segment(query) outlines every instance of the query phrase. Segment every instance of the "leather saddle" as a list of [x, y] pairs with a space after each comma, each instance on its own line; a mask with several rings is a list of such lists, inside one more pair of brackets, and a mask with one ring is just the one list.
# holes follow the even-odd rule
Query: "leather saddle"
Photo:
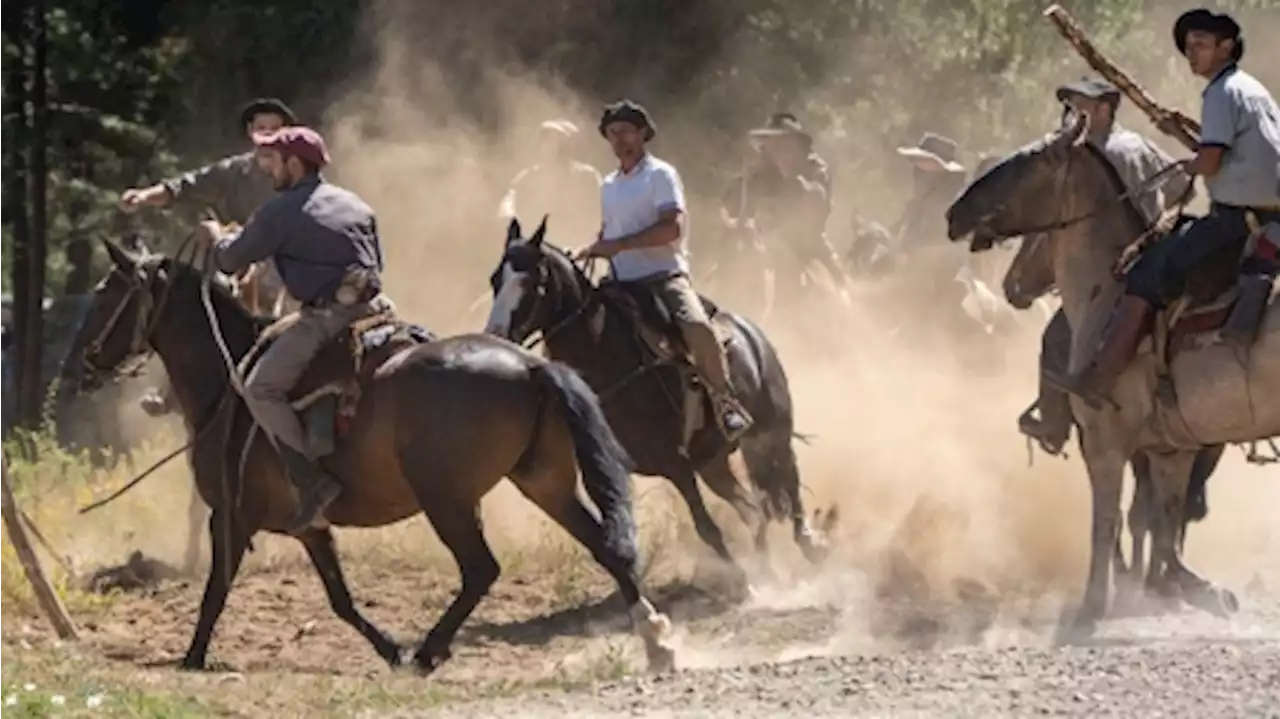
[[[319, 455], [330, 453], [337, 439], [345, 436], [359, 400], [362, 386], [382, 364], [405, 348], [434, 341], [438, 336], [423, 327], [399, 319], [391, 309], [357, 319], [325, 345], [318, 353], [287, 397], [295, 410], [303, 413], [303, 421], [313, 450]], [[293, 312], [278, 319], [265, 328], [238, 367], [239, 375], [245, 379], [270, 345], [299, 319], [300, 313]]]
[[[693, 365], [692, 356], [678, 324], [650, 283], [602, 281], [598, 288], [604, 304], [624, 317], [633, 329], [640, 344], [649, 356], [645, 358], [659, 364], [677, 363]], [[723, 344], [727, 344], [728, 338], [718, 325], [720, 309], [711, 299], [699, 294], [702, 306]]]

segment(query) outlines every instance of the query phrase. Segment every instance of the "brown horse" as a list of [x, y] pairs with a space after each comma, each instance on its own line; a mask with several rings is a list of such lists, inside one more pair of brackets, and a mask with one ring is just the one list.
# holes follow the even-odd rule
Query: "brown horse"
[[[1133, 496], [1127, 518], [1131, 542], [1130, 562], [1126, 565], [1121, 550], [1118, 535], [1112, 570], [1126, 581], [1121, 588], [1130, 594], [1124, 598], [1134, 605], [1139, 588], [1150, 590], [1158, 583], [1161, 567], [1159, 562], [1146, 563], [1146, 543], [1153, 534], [1157, 511], [1150, 460], [1145, 452], [1137, 450], [1129, 460], [1134, 480]], [[1016, 309], [1025, 310], [1053, 290], [1055, 283], [1054, 269], [1048, 236], [1039, 234], [1022, 240], [1002, 282], [1006, 300]], [[1225, 444], [1200, 449], [1193, 464], [1178, 536], [1179, 545], [1184, 546], [1189, 523], [1203, 520], [1208, 512], [1206, 494], [1208, 480], [1217, 467], [1225, 449]], [[1070, 347], [1062, 347], [1066, 342], [1046, 342], [1041, 352], [1066, 354]], [[1042, 361], [1066, 365], [1067, 357], [1042, 357]], [[1067, 401], [1066, 410], [1072, 424], [1077, 424]], [[1065, 322], [1065, 316], [1059, 315], [1052, 322]], [[1046, 328], [1046, 336], [1054, 330]]]
[[[796, 437], [789, 385], [777, 352], [759, 328], [745, 318], [717, 309], [713, 322], [728, 337], [726, 349], [732, 384], [756, 423], [740, 441], [744, 464], [766, 502], [762, 512], [756, 498], [744, 490], [728, 460], [735, 447], [725, 446], [713, 418], [695, 432], [689, 417], [697, 413], [686, 400], [685, 384], [676, 361], [659, 359], [646, 349], [635, 314], [622, 309], [627, 300], [616, 287], [598, 286], [562, 251], [545, 242], [546, 218], [529, 239], [523, 239], [518, 219], [510, 223], [502, 257], [490, 280], [495, 299], [486, 331], [521, 343], [540, 330], [551, 357], [576, 366], [601, 395], [609, 420], [642, 474], [670, 478], [688, 505], [698, 536], [745, 579], [728, 551], [721, 532], [709, 514], [695, 481], [699, 475], [718, 496], [729, 502], [755, 535], [757, 550], [765, 550], [768, 520], [790, 518], [795, 541], [810, 562], [819, 562], [826, 552], [824, 537], [837, 517], [832, 509], [818, 528], [811, 527], [800, 495], [800, 480], [792, 440]], [[703, 407], [701, 417], [713, 416]]]
[[[345, 433], [339, 420], [334, 450], [320, 461], [344, 484], [343, 493], [326, 513], [326, 526], [312, 526], [298, 536], [324, 584], [333, 612], [357, 630], [392, 666], [401, 662], [401, 648], [357, 611], [344, 580], [328, 524], [363, 527], [384, 526], [423, 512], [459, 565], [462, 589], [416, 650], [414, 662], [427, 673], [449, 658], [453, 636], [499, 576], [500, 569], [482, 533], [479, 501], [504, 476], [589, 550], [616, 581], [644, 640], [653, 666], [668, 667], [675, 655], [661, 640], [670, 624], [641, 593], [627, 456], [607, 424], [596, 396], [574, 370], [487, 335], [467, 335], [428, 342], [399, 322], [359, 328], [328, 345], [296, 389], [298, 395], [313, 398], [332, 385], [360, 388]], [[204, 668], [209, 640], [252, 536], [259, 531], [282, 532], [295, 503], [283, 465], [235, 392], [223, 348], [238, 362], [256, 342], [262, 326], [225, 289], [207, 284], [191, 265], [163, 255], [139, 260], [108, 242], [114, 272], [99, 286], [88, 320], [95, 338], [84, 351], [88, 365], [106, 371], [151, 348], [162, 358], [194, 443], [190, 456], [199, 493], [212, 510], [209, 523], [213, 558], [193, 639], [181, 666]], [[601, 516], [597, 520], [576, 496], [577, 469]], [[364, 354], [358, 369], [352, 352]]]

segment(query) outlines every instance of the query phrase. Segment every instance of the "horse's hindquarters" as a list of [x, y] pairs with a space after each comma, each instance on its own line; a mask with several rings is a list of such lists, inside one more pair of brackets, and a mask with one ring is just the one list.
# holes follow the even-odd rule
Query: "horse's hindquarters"
[[[1171, 368], [1178, 399], [1178, 408], [1194, 440], [1206, 444], [1245, 441], [1280, 434], [1280, 311], [1271, 310], [1268, 314], [1257, 341], [1246, 358], [1231, 347], [1222, 343], [1186, 351], [1176, 357]], [[1177, 427], [1178, 418], [1174, 416], [1172, 420]]]

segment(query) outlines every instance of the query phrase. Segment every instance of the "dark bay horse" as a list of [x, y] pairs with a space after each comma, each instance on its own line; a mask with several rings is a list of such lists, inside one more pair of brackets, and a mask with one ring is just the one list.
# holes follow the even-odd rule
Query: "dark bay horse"
[[[483, 535], [478, 502], [504, 476], [583, 545], [616, 581], [655, 668], [669, 666], [675, 654], [661, 641], [670, 624], [640, 592], [628, 456], [606, 422], [597, 397], [574, 370], [490, 335], [469, 335], [424, 342], [400, 334], [366, 356], [355, 413], [323, 463], [343, 484], [343, 493], [326, 513], [326, 526], [312, 526], [298, 536], [324, 584], [333, 612], [358, 631], [392, 666], [401, 663], [401, 648], [357, 611], [342, 574], [329, 524], [373, 528], [424, 513], [457, 561], [463, 581], [460, 592], [417, 648], [413, 661], [427, 673], [447, 659], [456, 632], [499, 576], [500, 568]], [[259, 531], [282, 532], [294, 506], [293, 492], [279, 457], [255, 425], [234, 387], [218, 338], [236, 361], [249, 351], [262, 327], [224, 288], [207, 285], [192, 265], [162, 255], [139, 260], [108, 242], [114, 271], [98, 288], [88, 320], [96, 338], [85, 350], [87, 365], [109, 371], [150, 348], [161, 356], [194, 444], [190, 457], [199, 494], [212, 509], [209, 525], [213, 558], [192, 642], [181, 665], [186, 668], [204, 668], [211, 635], [252, 536]], [[349, 381], [356, 376], [350, 337], [336, 339], [320, 354], [299, 385], [299, 392], [334, 377]], [[601, 513], [598, 520], [575, 495], [579, 468], [586, 491]]]
[[[529, 239], [524, 240], [518, 220], [511, 221], [500, 262], [490, 278], [495, 300], [486, 331], [520, 343], [540, 331], [550, 356], [580, 369], [589, 383], [600, 393], [608, 419], [637, 465], [637, 473], [669, 478], [688, 505], [699, 537], [744, 577], [726, 547], [722, 533], [709, 514], [695, 481], [699, 475], [717, 495], [728, 501], [755, 535], [756, 548], [764, 551], [769, 520], [790, 518], [796, 543], [811, 562], [819, 562], [825, 553], [825, 537], [835, 520], [834, 508], [817, 527], [810, 526], [800, 494], [801, 486], [792, 440], [796, 437], [789, 383], [776, 351], [760, 329], [744, 318], [720, 309], [712, 322], [729, 337], [727, 351], [731, 380], [739, 398], [756, 422], [739, 443], [750, 478], [765, 500], [763, 508], [738, 480], [728, 460], [735, 447], [721, 446], [702, 454], [683, 451], [685, 422], [683, 382], [675, 365], [646, 361], [634, 318], [621, 311], [611, 290], [596, 286], [565, 252], [545, 242], [546, 218]], [[704, 431], [717, 432], [713, 418], [708, 418]]]
[[[1133, 496], [1127, 518], [1131, 542], [1130, 561], [1127, 566], [1119, 547], [1120, 539], [1118, 535], [1112, 570], [1128, 579], [1123, 589], [1132, 593], [1141, 587], [1151, 590], [1157, 582], [1161, 567], [1157, 561], [1147, 565], [1145, 548], [1158, 517], [1150, 461], [1145, 451], [1136, 451], [1129, 460], [1134, 480]], [[1038, 299], [1050, 293], [1054, 287], [1054, 269], [1047, 235], [1038, 234], [1022, 240], [1001, 284], [1007, 301], [1016, 309], [1027, 310]], [[1217, 445], [1199, 450], [1192, 466], [1179, 534], [1179, 544], [1184, 546], [1189, 523], [1203, 520], [1207, 515], [1207, 481], [1217, 468], [1226, 445]], [[1046, 342], [1041, 352], [1066, 354], [1069, 350], [1066, 342]], [[1065, 366], [1068, 358], [1064, 356], [1047, 358], [1049, 362]], [[1063, 402], [1071, 423], [1077, 424], [1069, 402]], [[1137, 598], [1130, 594], [1129, 601]]]

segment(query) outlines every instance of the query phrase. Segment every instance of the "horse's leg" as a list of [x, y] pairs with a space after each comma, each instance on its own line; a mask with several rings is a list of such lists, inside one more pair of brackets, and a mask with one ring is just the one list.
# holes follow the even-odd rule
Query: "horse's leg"
[[756, 550], [763, 555], [767, 555], [767, 537], [768, 519], [753, 497], [747, 493], [730, 466], [728, 455], [722, 453], [700, 467], [699, 475], [709, 488], [732, 506], [744, 524], [754, 533]]
[[188, 530], [182, 570], [183, 575], [194, 576], [199, 560], [201, 545], [201, 527], [206, 516], [207, 507], [193, 483], [191, 490], [191, 496], [188, 507]]
[[1127, 517], [1128, 530], [1131, 538], [1131, 553], [1127, 569], [1117, 566], [1117, 613], [1136, 613], [1142, 601], [1144, 583], [1149, 579], [1147, 564], [1146, 539], [1150, 529], [1153, 509], [1152, 486], [1149, 462], [1144, 453], [1138, 452], [1129, 460], [1134, 480], [1133, 494]]
[[197, 670], [205, 668], [208, 648], [214, 628], [224, 608], [231, 585], [238, 571], [249, 543], [249, 535], [240, 529], [230, 517], [224, 517], [222, 512], [216, 510], [210, 513], [209, 522], [212, 560], [199, 612], [194, 636], [181, 665], [183, 669]]
[[634, 559], [623, 556], [606, 542], [604, 530], [575, 494], [576, 472], [571, 466], [562, 477], [544, 476], [526, 476], [513, 478], [519, 490], [587, 549], [596, 562], [606, 569], [616, 582], [631, 618], [644, 641], [650, 668], [655, 671], [665, 671], [674, 667], [675, 651], [669, 644], [670, 620], [655, 609], [653, 605], [642, 593]]
[[1092, 499], [1092, 521], [1090, 563], [1086, 587], [1081, 604], [1073, 623], [1073, 630], [1085, 636], [1092, 635], [1098, 621], [1106, 615], [1110, 585], [1111, 554], [1118, 535], [1120, 516], [1120, 504], [1124, 465], [1128, 458], [1115, 446], [1108, 446], [1109, 440], [1114, 444], [1113, 427], [1108, 423], [1099, 423], [1085, 423], [1081, 425], [1082, 440], [1081, 447], [1089, 475]]
[[1163, 579], [1181, 592], [1182, 597], [1188, 604], [1224, 618], [1239, 609], [1238, 601], [1233, 593], [1200, 577], [1186, 567], [1181, 558], [1178, 543], [1178, 535], [1185, 519], [1186, 497], [1196, 453], [1183, 450], [1152, 457], [1153, 477], [1156, 481], [1155, 497], [1157, 510], [1153, 543], [1153, 556], [1160, 556], [1165, 568]]
[[335, 549], [333, 533], [328, 529], [309, 528], [297, 537], [304, 546], [324, 585], [331, 607], [335, 614], [355, 629], [368, 640], [378, 654], [394, 668], [401, 663], [400, 649], [396, 643], [360, 614], [354, 604]]
[[748, 586], [745, 572], [728, 551], [722, 532], [711, 517], [698, 488], [694, 471], [690, 468], [683, 468], [670, 478], [685, 501], [690, 511], [695, 530], [702, 541], [712, 548], [720, 559], [731, 567], [734, 574], [735, 583], [742, 589]]
[[[467, 506], [447, 495], [433, 495], [420, 497], [424, 511], [440, 539], [455, 557], [461, 576], [461, 588], [458, 595], [426, 635], [415, 653], [414, 661], [424, 673], [430, 673], [451, 657], [450, 645], [460, 626], [466, 620], [500, 575], [500, 567], [483, 534], [479, 505]], [[439, 476], [440, 486], [463, 486], [464, 482], [450, 485], [451, 476]]]
[[[788, 504], [793, 528], [793, 539], [810, 562], [816, 564], [821, 562], [827, 555], [829, 550], [824, 532], [812, 526], [806, 513], [801, 495], [801, 484], [796, 456], [792, 446], [790, 432], [782, 437], [775, 431], [758, 436], [747, 436], [742, 443], [743, 459], [753, 484], [761, 489], [769, 497], [779, 497]], [[827, 516], [834, 521], [835, 511], [832, 507]]]

